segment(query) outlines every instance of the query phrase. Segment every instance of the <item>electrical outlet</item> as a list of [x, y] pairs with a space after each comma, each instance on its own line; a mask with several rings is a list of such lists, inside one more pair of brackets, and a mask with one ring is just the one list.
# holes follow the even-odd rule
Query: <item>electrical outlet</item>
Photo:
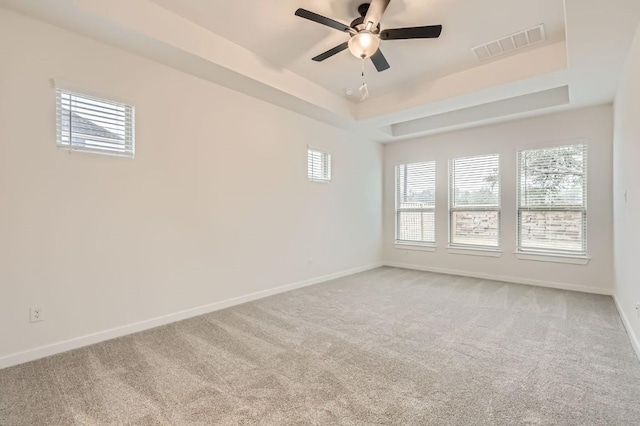
[[30, 310], [30, 322], [33, 323], [37, 322], [44, 321], [43, 307], [37, 306], [35, 307], [31, 307]]
[[313, 258], [309, 258], [308, 261], [308, 266], [313, 266], [314, 261]]
[[640, 303], [638, 303], [639, 304], [636, 304], [635, 308], [636, 310], [637, 316], [640, 320]]

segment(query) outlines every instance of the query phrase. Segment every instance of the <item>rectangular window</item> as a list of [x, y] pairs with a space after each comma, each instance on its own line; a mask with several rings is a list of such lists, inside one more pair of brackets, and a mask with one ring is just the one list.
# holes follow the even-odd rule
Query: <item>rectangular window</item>
[[400, 165], [396, 167], [396, 243], [435, 244], [435, 161]]
[[120, 156], [133, 158], [135, 153], [134, 138], [134, 107], [129, 105], [80, 94], [56, 88], [56, 99], [57, 147], [68, 150]]
[[499, 154], [454, 159], [450, 161], [450, 219], [450, 246], [464, 248], [497, 249], [500, 245], [500, 177]]
[[586, 256], [587, 248], [587, 148], [585, 144], [574, 145], [519, 151], [518, 156], [518, 248], [520, 252], [574, 255]]
[[312, 149], [308, 149], [308, 180], [315, 182], [329, 182], [331, 179], [331, 155], [325, 152]]

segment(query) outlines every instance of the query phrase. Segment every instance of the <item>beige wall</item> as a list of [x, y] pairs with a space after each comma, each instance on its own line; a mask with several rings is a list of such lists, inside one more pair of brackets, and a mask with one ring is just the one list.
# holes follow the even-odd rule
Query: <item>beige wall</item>
[[[433, 136], [387, 145], [384, 150], [384, 260], [392, 264], [451, 273], [531, 284], [610, 294], [613, 288], [612, 225], [612, 106], [607, 105]], [[590, 261], [588, 265], [579, 265], [516, 259], [516, 153], [520, 149], [570, 143], [583, 140], [588, 144], [588, 241]], [[501, 157], [502, 217], [501, 237], [503, 253], [498, 257], [452, 254], [447, 250], [448, 236], [448, 160], [452, 158], [499, 153]], [[394, 169], [397, 164], [436, 160], [436, 187], [437, 191], [436, 222], [437, 251], [433, 252], [399, 249], [394, 246], [395, 231], [394, 198]]]
[[[375, 264], [381, 260], [381, 146], [280, 108], [212, 84], [120, 50], [7, 11], [0, 9], [0, 273], [0, 366], [19, 359], [8, 355], [288, 284]], [[55, 148], [55, 94], [50, 81], [53, 77], [135, 100], [137, 151], [135, 160], [65, 152]], [[329, 151], [333, 156], [333, 180], [328, 185], [306, 181], [306, 144]], [[43, 305], [46, 321], [29, 324], [29, 306]]]
[[636, 309], [640, 303], [640, 28], [633, 44], [615, 104], [614, 172], [615, 273], [616, 279], [615, 296], [630, 335], [640, 357], [640, 311]]

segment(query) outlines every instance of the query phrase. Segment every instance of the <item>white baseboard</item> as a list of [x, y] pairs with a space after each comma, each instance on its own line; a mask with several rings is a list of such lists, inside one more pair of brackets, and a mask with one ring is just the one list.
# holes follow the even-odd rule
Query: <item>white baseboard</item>
[[386, 266], [423, 271], [476, 278], [497, 281], [521, 284], [581, 292], [605, 295], [611, 296], [613, 294], [612, 290], [596, 288], [571, 284], [546, 281], [515, 277], [497, 275], [458, 270], [448, 269], [419, 265], [399, 263], [397, 262], [384, 262], [385, 267]]
[[52, 344], [9, 355], [0, 358], [0, 369], [2, 369], [79, 348], [172, 323], [259, 299], [300, 288], [328, 281], [383, 266], [383, 263], [377, 263], [293, 283], [206, 305], [114, 328]]
[[614, 293], [613, 297], [616, 307], [619, 313], [623, 323], [632, 345], [639, 360], [640, 360], [640, 341], [637, 335], [636, 335], [631, 327], [629, 319], [622, 308], [615, 294]]

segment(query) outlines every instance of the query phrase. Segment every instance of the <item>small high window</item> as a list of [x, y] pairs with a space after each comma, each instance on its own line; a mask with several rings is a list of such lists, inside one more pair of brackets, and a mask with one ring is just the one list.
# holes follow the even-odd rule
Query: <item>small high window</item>
[[57, 147], [67, 150], [119, 156], [133, 158], [135, 153], [134, 132], [134, 107], [121, 103], [72, 92], [56, 88], [57, 106], [56, 110], [57, 134]]
[[312, 149], [308, 149], [308, 179], [313, 182], [329, 182], [331, 179], [331, 155], [328, 153]]

